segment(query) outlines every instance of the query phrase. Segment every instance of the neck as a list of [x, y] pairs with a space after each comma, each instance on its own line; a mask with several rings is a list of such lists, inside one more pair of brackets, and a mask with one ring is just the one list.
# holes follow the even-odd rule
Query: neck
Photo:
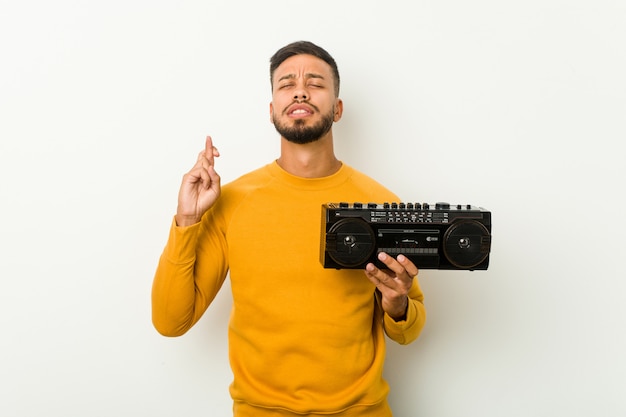
[[295, 176], [306, 178], [316, 178], [325, 177], [333, 174], [339, 170], [342, 164], [336, 157], [334, 153], [332, 133], [330, 132], [322, 138], [314, 142], [302, 145], [293, 143], [281, 137], [281, 154], [277, 161], [278, 165], [287, 172]]

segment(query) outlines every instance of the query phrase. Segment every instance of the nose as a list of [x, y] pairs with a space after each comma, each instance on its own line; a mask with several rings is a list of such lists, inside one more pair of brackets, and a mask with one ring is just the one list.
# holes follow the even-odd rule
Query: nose
[[294, 95], [294, 100], [299, 101], [303, 101], [307, 100], [307, 94], [304, 92], [299, 92]]
[[308, 99], [308, 95], [305, 86], [301, 85], [299, 85], [297, 89], [294, 92], [294, 100], [299, 101], [304, 101]]

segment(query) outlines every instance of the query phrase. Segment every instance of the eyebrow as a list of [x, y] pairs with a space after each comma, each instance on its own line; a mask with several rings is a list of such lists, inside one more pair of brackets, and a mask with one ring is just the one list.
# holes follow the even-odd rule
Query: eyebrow
[[[314, 78], [316, 79], [320, 79], [324, 80], [325, 79], [322, 75], [314, 73], [306, 73], [305, 76], [306, 79]], [[296, 78], [296, 74], [288, 74], [281, 77], [277, 80], [279, 82], [285, 80], [291, 79], [295, 79]]]

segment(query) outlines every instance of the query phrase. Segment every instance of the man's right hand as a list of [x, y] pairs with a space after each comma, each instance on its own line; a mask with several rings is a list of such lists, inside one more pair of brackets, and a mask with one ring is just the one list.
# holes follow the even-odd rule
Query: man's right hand
[[197, 162], [191, 170], [184, 175], [178, 197], [178, 206], [175, 218], [177, 226], [189, 226], [199, 222], [203, 214], [215, 203], [221, 193], [220, 178], [214, 168], [214, 158], [219, 156], [219, 152], [213, 145], [211, 136], [207, 136], [206, 140], [205, 149], [199, 154]]

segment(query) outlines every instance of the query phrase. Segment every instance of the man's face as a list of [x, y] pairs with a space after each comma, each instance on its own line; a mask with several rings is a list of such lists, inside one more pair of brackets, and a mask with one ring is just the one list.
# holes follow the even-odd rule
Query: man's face
[[331, 67], [322, 60], [310, 55], [296, 55], [285, 60], [275, 71], [273, 75], [273, 84], [272, 101], [270, 105], [270, 118], [276, 129], [284, 138], [292, 142], [302, 144], [309, 143], [317, 140], [330, 131], [332, 124], [341, 118], [342, 110], [342, 102], [334, 95], [334, 81]]

